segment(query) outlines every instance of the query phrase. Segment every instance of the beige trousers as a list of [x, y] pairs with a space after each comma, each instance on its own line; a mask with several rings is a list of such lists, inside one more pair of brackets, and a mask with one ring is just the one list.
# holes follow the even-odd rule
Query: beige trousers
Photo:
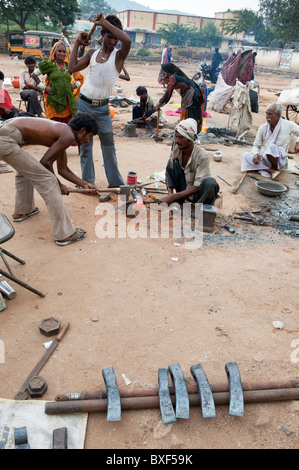
[[0, 160], [4, 160], [8, 164], [16, 170], [15, 181], [16, 186], [15, 209], [15, 214], [27, 214], [35, 209], [34, 192], [34, 187], [45, 201], [53, 230], [55, 240], [62, 240], [72, 235], [76, 230], [71, 221], [64, 205], [58, 181], [55, 175], [46, 168], [32, 156], [21, 148], [24, 143], [23, 136], [19, 129], [10, 124], [6, 123], [0, 127]]

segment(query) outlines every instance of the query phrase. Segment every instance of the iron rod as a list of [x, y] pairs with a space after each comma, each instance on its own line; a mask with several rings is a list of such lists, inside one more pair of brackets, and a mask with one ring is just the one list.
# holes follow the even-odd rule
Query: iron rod
[[[242, 387], [243, 391], [276, 389], [299, 388], [299, 380], [292, 379], [294, 380], [278, 381], [254, 382], [253, 383], [247, 382], [242, 382]], [[106, 390], [93, 390], [95, 391], [73, 392], [63, 394], [59, 394], [55, 397], [55, 401], [83, 400], [102, 399], [107, 397], [107, 393]], [[135, 397], [158, 396], [159, 392], [158, 387], [151, 387], [153, 388], [135, 389], [119, 389], [120, 397], [124, 398], [131, 397]], [[229, 383], [224, 383], [220, 384], [211, 385], [211, 389], [213, 393], [229, 392]], [[194, 385], [187, 385], [188, 394], [195, 394], [199, 392], [195, 383]], [[170, 385], [169, 390], [171, 394], [174, 394], [174, 387]]]
[[[65, 402], [47, 402], [45, 405], [45, 414], [51, 415], [62, 414], [67, 414], [87, 412], [94, 412], [107, 411], [107, 399], [96, 399], [94, 400], [77, 400]], [[273, 402], [299, 399], [299, 389], [290, 388], [292, 389], [253, 390], [247, 391], [244, 392], [244, 403], [254, 403]], [[121, 398], [121, 410], [147, 409], [159, 408], [159, 397], [155, 396], [149, 396], [147, 397], [139, 397]], [[229, 392], [221, 392], [213, 394], [215, 405], [225, 405], [229, 404]], [[200, 406], [200, 398], [199, 394], [191, 394], [189, 397], [189, 402], [190, 406]], [[171, 397], [172, 402], [175, 403], [175, 398], [173, 394]]]

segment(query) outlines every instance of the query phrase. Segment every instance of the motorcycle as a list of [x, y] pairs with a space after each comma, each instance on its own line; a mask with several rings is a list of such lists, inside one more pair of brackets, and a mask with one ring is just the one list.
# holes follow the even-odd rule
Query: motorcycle
[[[212, 73], [212, 66], [206, 63], [207, 62], [203, 62], [199, 65], [199, 69], [192, 78], [194, 81], [198, 81], [202, 76], [203, 78], [203, 80], [207, 80], [212, 82], [213, 78]], [[215, 75], [215, 80], [217, 81], [220, 71], [221, 73], [222, 67], [218, 67], [216, 70]]]

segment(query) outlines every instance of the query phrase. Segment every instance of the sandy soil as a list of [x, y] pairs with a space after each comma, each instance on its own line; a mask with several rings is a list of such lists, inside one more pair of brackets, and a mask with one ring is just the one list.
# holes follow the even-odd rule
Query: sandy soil
[[[129, 389], [153, 387], [158, 385], [158, 370], [177, 362], [182, 366], [187, 383], [194, 383], [190, 371], [192, 365], [202, 363], [210, 384], [226, 383], [225, 362], [237, 361], [243, 382], [280, 381], [299, 378], [297, 360], [292, 342], [299, 339], [298, 310], [298, 237], [292, 237], [272, 227], [254, 227], [230, 217], [231, 210], [240, 211], [245, 207], [251, 210], [274, 205], [273, 199], [259, 194], [252, 179], [246, 179], [236, 195], [231, 192], [241, 177], [240, 166], [244, 146], [219, 144], [210, 148], [212, 174], [219, 180], [224, 204], [219, 208], [214, 233], [204, 235], [203, 246], [196, 250], [186, 250], [183, 244], [175, 247], [173, 239], [96, 238], [95, 227], [100, 217], [94, 212], [99, 203], [98, 197], [75, 194], [64, 197], [65, 204], [75, 225], [88, 231], [85, 241], [61, 248], [54, 244], [48, 215], [43, 200], [36, 194], [36, 204], [41, 210], [38, 215], [14, 225], [16, 234], [4, 247], [27, 261], [25, 267], [11, 261], [14, 273], [21, 279], [44, 293], [43, 299], [11, 282], [17, 292], [17, 298], [7, 302], [7, 308], [0, 313], [1, 331], [0, 337], [5, 345], [5, 362], [1, 365], [0, 397], [13, 398], [45, 350], [43, 344], [47, 339], [39, 331], [40, 320], [53, 316], [61, 320], [62, 326], [70, 321], [70, 329], [41, 372], [49, 386], [42, 400], [53, 401], [56, 395], [69, 392], [105, 389], [102, 373], [104, 367], [113, 366], [120, 387]], [[298, 422], [299, 403], [295, 401], [246, 404], [243, 418], [228, 415], [228, 406], [217, 406], [217, 418], [204, 420], [199, 407], [191, 407], [190, 419], [163, 426], [158, 409], [123, 411], [121, 423], [106, 422], [105, 413], [89, 413], [85, 449], [247, 449], [296, 449], [299, 444]], [[114, 120], [115, 139], [120, 170], [125, 179], [128, 171], [136, 171], [143, 183], [149, 182], [148, 176], [164, 169], [170, 153], [171, 129], [160, 129], [163, 142], [157, 142], [141, 129], [135, 138], [124, 137], [124, 125], [131, 117], [131, 107], [117, 108]], [[150, 93], [158, 98], [164, 93], [157, 81], [159, 66], [155, 64], [128, 64], [127, 68], [131, 78], [130, 82], [118, 81], [124, 91], [114, 94], [129, 98], [140, 84], [145, 85]], [[277, 100], [275, 94], [291, 85], [287, 78], [261, 74], [257, 76], [261, 87], [259, 114], [253, 114], [252, 136], [264, 121], [266, 105]], [[14, 210], [14, 173], [1, 174], [1, 212], [10, 217]], [[23, 67], [23, 63], [1, 55], [1, 68], [7, 78], [17, 75]], [[96, 183], [99, 187], [107, 187], [99, 144], [95, 141]], [[210, 111], [212, 118], [207, 120], [208, 127], [227, 127], [229, 115]], [[78, 150], [73, 147], [68, 150], [69, 166], [80, 175]], [[283, 173], [277, 181], [293, 186], [298, 176]], [[175, 95], [163, 111], [180, 106], [179, 95]], [[30, 147], [29, 151], [39, 160], [43, 154], [43, 147]], [[222, 162], [213, 162], [212, 153], [216, 148], [224, 154]], [[293, 191], [282, 197], [293, 204], [299, 192]], [[235, 234], [228, 233], [222, 226], [227, 221], [237, 230]], [[196, 70], [196, 65], [184, 64], [183, 68], [191, 76]], [[274, 329], [272, 321], [283, 321], [284, 329]], [[174, 126], [178, 118], [170, 116], [167, 125]], [[18, 97], [18, 88], [9, 90], [14, 100]], [[130, 386], [125, 384], [122, 373], [131, 380]], [[117, 201], [114, 195], [111, 201], [116, 208]], [[219, 176], [231, 184], [224, 183]]]

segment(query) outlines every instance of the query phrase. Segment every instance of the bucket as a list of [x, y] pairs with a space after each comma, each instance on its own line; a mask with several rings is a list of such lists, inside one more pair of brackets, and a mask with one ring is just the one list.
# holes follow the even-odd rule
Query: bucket
[[136, 185], [137, 183], [137, 173], [131, 171], [131, 172], [128, 173], [127, 178], [127, 184], [130, 185]]

